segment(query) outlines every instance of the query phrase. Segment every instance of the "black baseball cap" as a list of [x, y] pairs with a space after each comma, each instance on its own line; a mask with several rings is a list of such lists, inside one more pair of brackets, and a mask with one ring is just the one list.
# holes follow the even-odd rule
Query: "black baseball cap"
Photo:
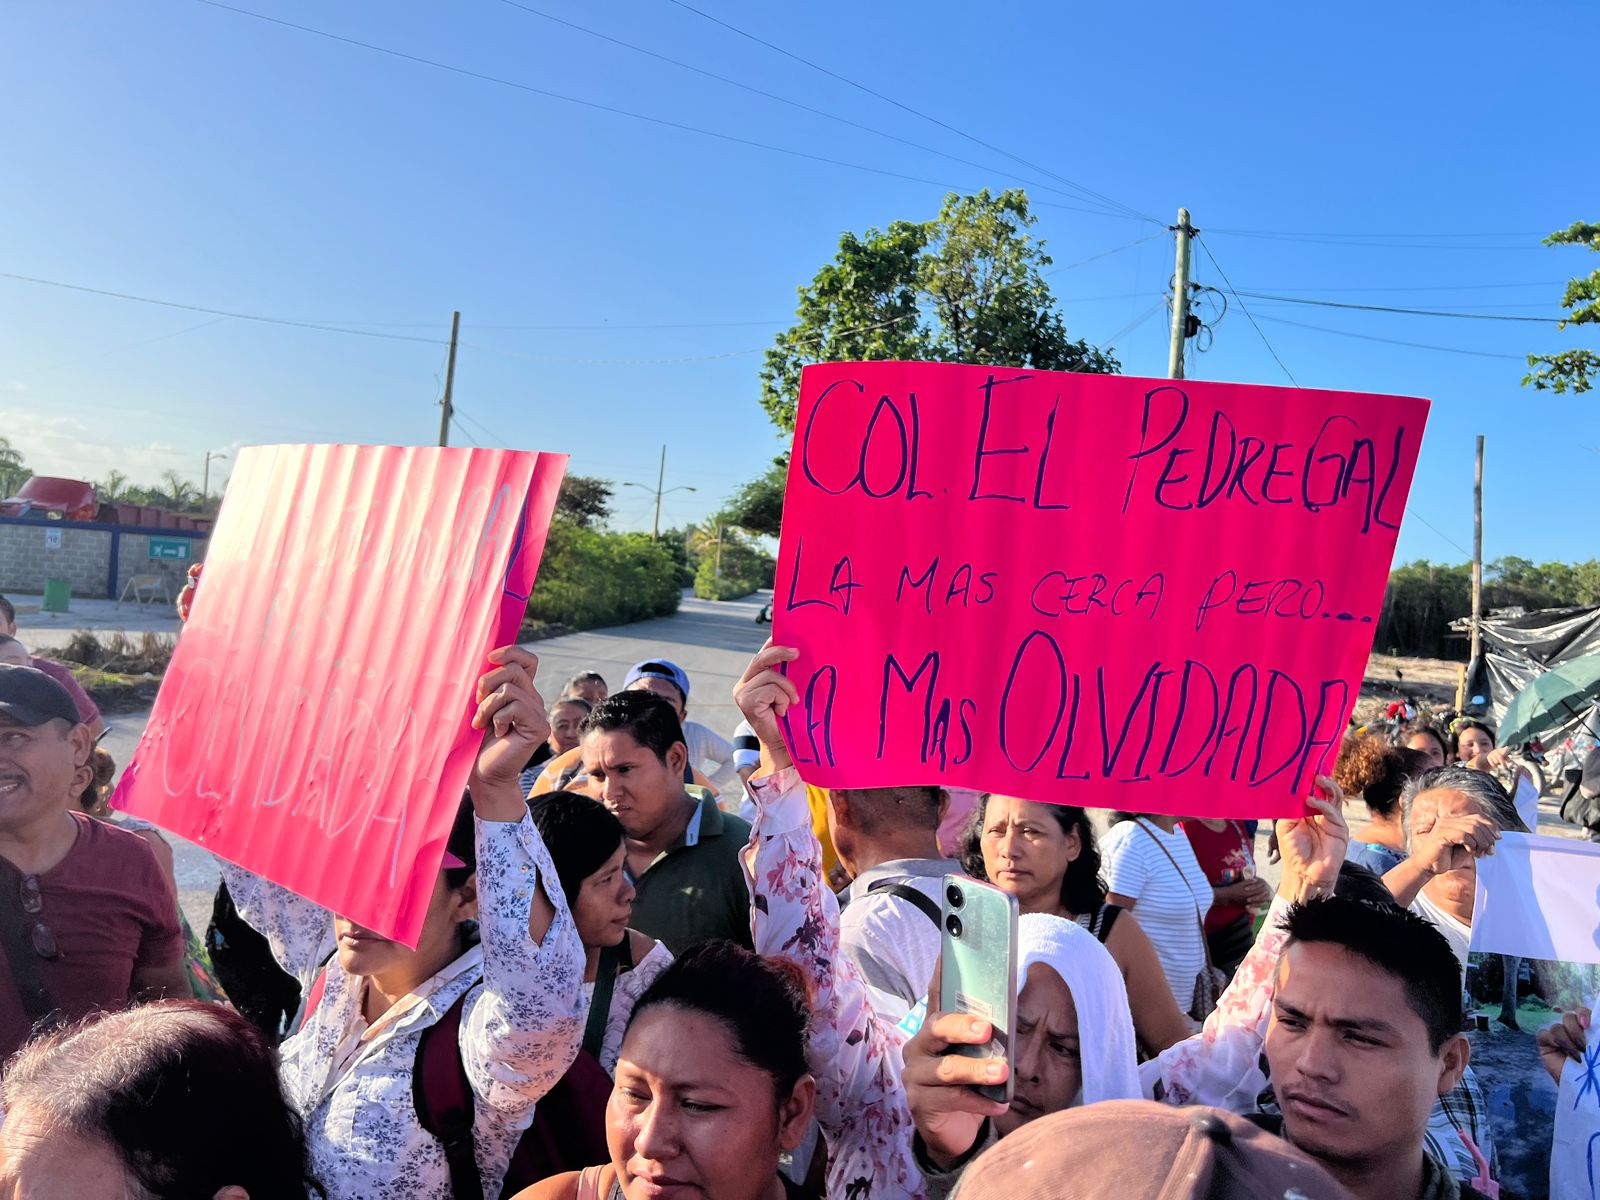
[[55, 680], [36, 668], [0, 663], [0, 717], [25, 726], [38, 726], [55, 719], [64, 720], [73, 725], [80, 723], [77, 707], [69, 693]]

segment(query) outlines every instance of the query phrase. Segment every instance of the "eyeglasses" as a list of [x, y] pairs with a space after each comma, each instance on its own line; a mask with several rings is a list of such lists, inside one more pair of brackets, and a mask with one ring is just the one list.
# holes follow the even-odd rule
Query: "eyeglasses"
[[38, 875], [26, 875], [21, 878], [20, 895], [23, 913], [36, 918], [31, 931], [31, 938], [34, 951], [41, 959], [52, 960], [60, 957], [60, 949], [52, 930], [42, 919], [43, 905], [40, 883]]

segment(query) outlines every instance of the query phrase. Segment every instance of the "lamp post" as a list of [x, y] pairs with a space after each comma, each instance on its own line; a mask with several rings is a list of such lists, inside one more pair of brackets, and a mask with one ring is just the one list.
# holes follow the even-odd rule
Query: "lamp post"
[[210, 464], [213, 459], [221, 460], [229, 456], [224, 452], [213, 452], [207, 451], [205, 455], [203, 475], [202, 501], [209, 499], [209, 474]]
[[652, 531], [652, 541], [658, 541], [662, 496], [679, 491], [693, 492], [697, 490], [694, 486], [685, 485], [663, 490], [666, 455], [667, 446], [662, 445], [657, 484], [653, 490], [643, 483], [625, 482], [622, 486], [631, 486], [655, 493], [655, 510]]

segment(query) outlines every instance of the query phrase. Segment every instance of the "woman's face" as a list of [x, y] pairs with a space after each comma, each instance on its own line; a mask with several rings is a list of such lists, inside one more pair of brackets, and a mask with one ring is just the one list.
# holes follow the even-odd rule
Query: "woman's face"
[[360, 977], [380, 977], [387, 981], [420, 983], [457, 957], [459, 952], [459, 928], [462, 922], [477, 917], [476, 877], [472, 875], [461, 889], [450, 888], [442, 869], [436, 878], [416, 950], [383, 936], [342, 916], [335, 917], [336, 948], [341, 967], [350, 974]]
[[1083, 1085], [1079, 1027], [1076, 1006], [1069, 988], [1054, 969], [1042, 963], [1033, 963], [1018, 997], [1014, 1099], [1008, 1111], [994, 1120], [996, 1129], [1003, 1137], [1027, 1122], [1076, 1104]]
[[1059, 912], [1063, 880], [1070, 864], [1083, 850], [1076, 830], [1066, 832], [1047, 805], [1014, 797], [991, 795], [985, 810], [981, 846], [986, 875], [994, 885], [1016, 896], [1023, 911]]
[[1484, 730], [1477, 728], [1470, 728], [1461, 732], [1457, 739], [1458, 750], [1457, 755], [1459, 761], [1468, 762], [1495, 749], [1494, 739]]
[[1406, 748], [1422, 754], [1426, 756], [1426, 769], [1436, 769], [1445, 765], [1445, 750], [1439, 739], [1428, 733], [1416, 732], [1409, 735], [1406, 740]]
[[625, 849], [621, 842], [606, 864], [583, 881], [573, 912], [574, 920], [582, 943], [587, 947], [617, 946], [626, 935], [636, 891], [624, 871]]
[[607, 1113], [607, 1140], [626, 1200], [764, 1200], [774, 1192], [779, 1154], [797, 1148], [813, 1115], [814, 1083], [808, 1075], [781, 1104], [776, 1096], [772, 1077], [740, 1056], [727, 1025], [705, 1014], [666, 1004], [648, 1008], [631, 1024], [623, 1044]]

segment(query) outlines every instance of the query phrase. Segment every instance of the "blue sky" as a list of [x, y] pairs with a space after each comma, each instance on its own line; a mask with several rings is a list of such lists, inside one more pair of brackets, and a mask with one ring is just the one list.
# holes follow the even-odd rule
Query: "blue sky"
[[[747, 5], [695, 0], [700, 9], [1037, 165], [1025, 166], [663, 0], [526, 0], [532, 8], [976, 164], [968, 165], [730, 87], [495, 0], [238, 0], [250, 10], [553, 93], [885, 172], [831, 165], [618, 115], [400, 59], [191, 1], [26, 3], [0, 5], [0, 105], [8, 115], [0, 271], [199, 306], [366, 330], [364, 337], [226, 318], [0, 279], [0, 425], [39, 470], [97, 477], [114, 465], [143, 480], [171, 466], [198, 479], [203, 451], [286, 439], [432, 443], [450, 310], [464, 313], [455, 395], [467, 435], [482, 442], [572, 452], [574, 471], [653, 484], [661, 444], [669, 444], [668, 483], [665, 523], [700, 517], [783, 448], [757, 404], [760, 355], [844, 230], [934, 216], [947, 189], [1029, 185], [1057, 272], [1049, 276], [1073, 334], [1113, 346], [1130, 374], [1163, 375], [1167, 348], [1160, 298], [1172, 268], [1171, 237], [1063, 180], [1166, 223], [1186, 204], [1220, 266], [1239, 290], [1341, 301], [1551, 317], [1565, 279], [1600, 264], [1584, 251], [1540, 248], [1541, 234], [1600, 213], [1579, 65], [1560, 47], [1594, 42], [1600, 11], [1584, 3], [1296, 6], [871, 4]], [[1251, 313], [1299, 385], [1426, 395], [1436, 401], [1398, 557], [1460, 561], [1471, 541], [1472, 435], [1487, 434], [1486, 554], [1585, 559], [1598, 551], [1589, 500], [1600, 459], [1596, 400], [1523, 390], [1518, 355], [1595, 341], [1551, 326], [1357, 312], [1251, 300]], [[1236, 304], [1192, 372], [1199, 378], [1284, 384], [1284, 372]], [[648, 528], [651, 496], [621, 488], [617, 524]], [[1223, 284], [1203, 250], [1196, 279]], [[1450, 353], [1363, 338], [1385, 338], [1476, 352]]]

